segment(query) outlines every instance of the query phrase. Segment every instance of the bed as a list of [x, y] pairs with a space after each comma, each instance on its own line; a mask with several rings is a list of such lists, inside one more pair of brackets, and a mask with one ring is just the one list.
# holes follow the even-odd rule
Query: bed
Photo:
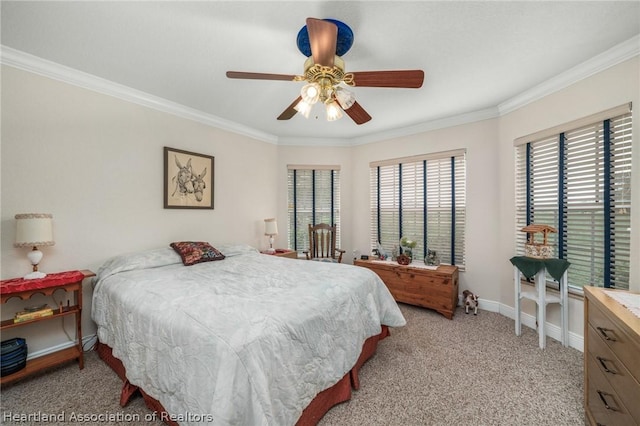
[[357, 370], [375, 351], [378, 341], [388, 335], [388, 327], [400, 327], [406, 323], [395, 301], [379, 277], [368, 269], [349, 265], [297, 260], [260, 254], [256, 249], [243, 245], [218, 246], [225, 259], [185, 266], [181, 257], [170, 247], [119, 256], [109, 259], [99, 270], [94, 282], [92, 317], [96, 324], [100, 354], [125, 381], [121, 403], [136, 389], [140, 389], [150, 408], [166, 412], [165, 420], [183, 425], [212, 423], [218, 425], [278, 425], [315, 424], [331, 405], [349, 399], [351, 387], [358, 388]]

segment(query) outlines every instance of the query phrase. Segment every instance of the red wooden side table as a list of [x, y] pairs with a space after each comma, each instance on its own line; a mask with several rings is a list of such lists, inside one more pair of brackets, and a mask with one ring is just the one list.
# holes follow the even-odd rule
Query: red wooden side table
[[2, 385], [15, 381], [38, 371], [72, 360], [77, 359], [81, 370], [84, 366], [81, 323], [82, 319], [82, 284], [84, 279], [95, 276], [95, 273], [89, 270], [82, 270], [48, 274], [45, 278], [28, 280], [18, 278], [0, 281], [0, 296], [2, 305], [15, 296], [22, 300], [27, 300], [37, 293], [50, 296], [57, 290], [73, 291], [74, 295], [74, 304], [65, 306], [61, 305], [53, 307], [54, 311], [53, 315], [33, 319], [28, 321], [16, 322], [11, 318], [0, 322], [0, 331], [16, 327], [24, 326], [69, 315], [74, 315], [76, 320], [76, 341], [73, 346], [36, 358], [28, 360], [25, 368], [1, 378]]

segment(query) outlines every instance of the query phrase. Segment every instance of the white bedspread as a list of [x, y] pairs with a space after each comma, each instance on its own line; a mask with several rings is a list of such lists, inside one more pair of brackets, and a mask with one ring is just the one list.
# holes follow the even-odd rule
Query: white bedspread
[[333, 385], [349, 371], [356, 362], [365, 339], [381, 332], [380, 324], [396, 327], [405, 325], [405, 321], [396, 303], [379, 277], [368, 269], [347, 265], [297, 260], [265, 255], [247, 246], [219, 246], [226, 259], [185, 267], [173, 249], [166, 248], [112, 258], [99, 269], [94, 288], [92, 316], [98, 327], [98, 338], [113, 349], [113, 354], [123, 362], [130, 382], [141, 387], [165, 407], [181, 425], [212, 423], [216, 425], [293, 425], [311, 400], [321, 391]]

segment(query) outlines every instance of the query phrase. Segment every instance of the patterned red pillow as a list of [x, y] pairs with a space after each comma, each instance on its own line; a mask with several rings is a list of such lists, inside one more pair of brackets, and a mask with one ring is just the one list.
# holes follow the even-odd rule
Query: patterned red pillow
[[186, 241], [184, 242], [174, 242], [169, 245], [181, 256], [184, 265], [188, 266], [203, 262], [221, 260], [226, 257], [218, 250], [206, 242], [198, 242]]

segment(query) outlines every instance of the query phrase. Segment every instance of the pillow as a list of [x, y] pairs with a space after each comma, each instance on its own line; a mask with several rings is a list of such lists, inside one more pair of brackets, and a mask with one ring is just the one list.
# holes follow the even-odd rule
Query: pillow
[[230, 243], [226, 244], [222, 243], [218, 246], [220, 251], [224, 253], [225, 257], [227, 258], [240, 255], [255, 254], [261, 253], [255, 248], [251, 246], [246, 244], [236, 243]]
[[161, 267], [174, 264], [178, 264], [182, 261], [175, 251], [167, 247], [163, 248], [148, 250], [114, 256], [110, 258], [98, 269], [96, 278], [94, 280], [94, 286], [100, 281], [112, 275], [123, 272]]
[[176, 242], [169, 244], [180, 256], [184, 265], [188, 266], [203, 262], [221, 260], [226, 257], [218, 250], [206, 242], [195, 242], [188, 241], [184, 242]]

